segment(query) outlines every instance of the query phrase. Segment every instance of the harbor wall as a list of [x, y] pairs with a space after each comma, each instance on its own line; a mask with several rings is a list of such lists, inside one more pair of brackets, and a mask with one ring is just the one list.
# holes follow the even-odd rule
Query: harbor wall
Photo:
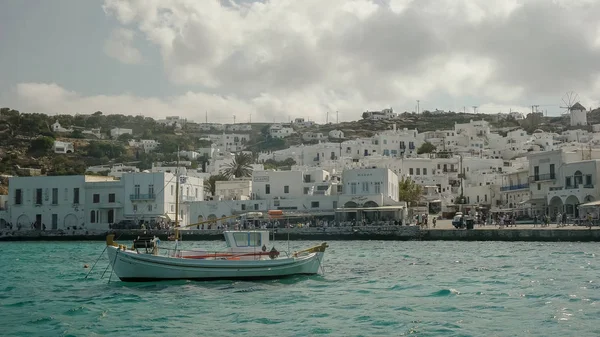
[[[514, 229], [480, 228], [473, 230], [433, 229], [421, 229], [415, 226], [363, 226], [359, 227], [302, 228], [282, 229], [277, 229], [275, 233], [276, 240], [296, 240], [319, 241], [354, 240], [389, 240], [404, 241], [411, 240], [434, 241], [528, 241], [565, 242], [600, 242], [600, 230], [595, 229], [591, 230], [578, 227], [557, 229], [543, 228], [530, 229], [524, 228]], [[0, 232], [0, 241], [104, 241], [108, 232], [104, 231], [95, 232], [78, 230], [80, 231], [8, 231]], [[182, 232], [184, 241], [200, 241], [223, 240], [222, 230], [187, 230]], [[119, 240], [132, 240], [140, 236], [157, 236], [162, 240], [167, 240], [170, 233], [166, 231], [122, 230], [113, 231]]]

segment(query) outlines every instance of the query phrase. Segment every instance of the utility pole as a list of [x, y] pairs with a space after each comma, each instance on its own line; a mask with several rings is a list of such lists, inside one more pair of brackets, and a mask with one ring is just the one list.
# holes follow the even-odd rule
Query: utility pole
[[466, 113], [466, 108], [467, 107], [463, 106], [463, 113]]
[[207, 120], [207, 111], [205, 111], [205, 123], [207, 124], [208, 123]]
[[417, 100], [417, 114], [419, 114], [420, 110], [420, 100]]
[[252, 118], [251, 120], [252, 115], [250, 112], [249, 117], [249, 122], [251, 125], [252, 122]]
[[326, 117], [326, 124], [328, 124], [328, 119], [329, 113], [327, 110]]
[[336, 124], [339, 124], [339, 111], [336, 111]]
[[236, 117], [237, 116], [233, 115], [233, 124], [237, 123], [236, 122]]
[[476, 110], [478, 106], [474, 106], [476, 105], [472, 106], [473, 108], [473, 113], [476, 114]]

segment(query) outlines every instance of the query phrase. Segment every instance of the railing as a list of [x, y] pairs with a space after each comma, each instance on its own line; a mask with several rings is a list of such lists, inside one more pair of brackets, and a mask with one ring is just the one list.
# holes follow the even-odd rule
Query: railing
[[527, 183], [523, 184], [513, 185], [502, 186], [500, 190], [503, 191], [510, 191], [523, 189], [527, 189], [529, 188], [529, 184]]
[[130, 200], [132, 201], [137, 200], [154, 200], [156, 195], [154, 194], [131, 194], [130, 196]]
[[556, 179], [556, 175], [554, 174], [541, 174], [537, 175], [531, 176], [529, 178], [530, 182], [544, 181], [549, 180], [554, 180]]
[[563, 190], [563, 187], [561, 186], [557, 186], [559, 187], [551, 187], [550, 186], [549, 191], [558, 191]]

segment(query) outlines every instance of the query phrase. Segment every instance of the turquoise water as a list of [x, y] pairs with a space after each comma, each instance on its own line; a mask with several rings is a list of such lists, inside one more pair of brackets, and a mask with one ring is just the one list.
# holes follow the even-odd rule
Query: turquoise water
[[[0, 270], [0, 336], [308, 336], [319, 335], [342, 336], [599, 336], [600, 293], [598, 245], [594, 243], [535, 243], [387, 242], [371, 241], [367, 242], [331, 242], [325, 257], [325, 275], [260, 282], [194, 282], [124, 283], [113, 277], [108, 284], [109, 271], [102, 280], [101, 275], [107, 264], [106, 257], [102, 258], [88, 279], [84, 264], [92, 265], [104, 247], [102, 242], [48, 243], [0, 243], [1, 259]], [[221, 247], [221, 242], [196, 242], [189, 245]], [[292, 242], [292, 248], [309, 246], [315, 242]]]

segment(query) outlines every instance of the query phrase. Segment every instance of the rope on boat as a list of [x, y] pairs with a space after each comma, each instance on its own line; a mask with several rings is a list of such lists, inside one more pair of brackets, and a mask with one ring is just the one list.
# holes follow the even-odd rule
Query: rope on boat
[[102, 252], [97, 259], [88, 273], [85, 278], [86, 280], [88, 277], [92, 272], [94, 268], [106, 250], [108, 246], [105, 246], [104, 250]]

